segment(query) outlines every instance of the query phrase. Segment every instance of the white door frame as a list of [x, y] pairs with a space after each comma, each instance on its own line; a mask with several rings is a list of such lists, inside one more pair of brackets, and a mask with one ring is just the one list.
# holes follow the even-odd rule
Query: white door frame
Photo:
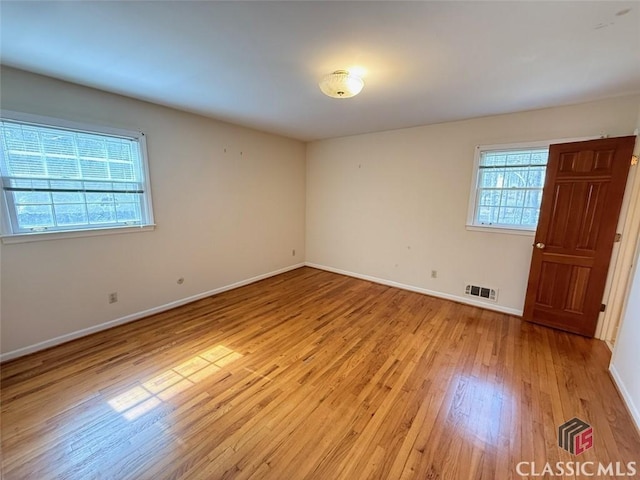
[[[640, 166], [636, 165], [631, 166], [622, 207], [622, 213], [618, 225], [617, 232], [622, 234], [621, 242], [615, 244], [611, 260], [611, 267], [607, 279], [603, 303], [606, 304], [605, 312], [601, 314], [596, 331], [595, 337], [605, 341], [612, 350], [616, 338], [620, 321], [629, 287], [632, 269], [635, 258], [636, 245], [640, 234]], [[637, 139], [634, 151], [636, 159], [640, 153], [640, 139]], [[638, 135], [638, 129], [634, 133]]]

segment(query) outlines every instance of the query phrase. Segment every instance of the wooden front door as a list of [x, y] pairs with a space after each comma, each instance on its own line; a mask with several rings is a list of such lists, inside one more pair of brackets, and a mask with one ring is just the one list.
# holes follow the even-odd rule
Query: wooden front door
[[539, 221], [534, 243], [523, 317], [528, 321], [588, 336], [594, 336], [600, 310], [619, 215], [635, 140], [633, 136], [551, 145]]

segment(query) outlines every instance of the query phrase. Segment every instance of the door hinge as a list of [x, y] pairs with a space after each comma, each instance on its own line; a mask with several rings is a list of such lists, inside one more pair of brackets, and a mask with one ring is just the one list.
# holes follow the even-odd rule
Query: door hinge
[[614, 239], [614, 243], [617, 243], [621, 241], [622, 235], [621, 233], [616, 233]]
[[605, 312], [606, 308], [606, 304], [601, 304], [600, 308], [600, 312]]
[[638, 164], [638, 155], [633, 155], [631, 159], [631, 166], [634, 166]]

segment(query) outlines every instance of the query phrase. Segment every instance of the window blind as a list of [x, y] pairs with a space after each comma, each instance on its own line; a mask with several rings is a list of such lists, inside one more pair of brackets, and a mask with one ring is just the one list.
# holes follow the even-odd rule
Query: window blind
[[39, 125], [3, 119], [0, 123], [0, 171], [2, 178], [2, 188], [8, 208], [14, 233], [92, 228], [144, 224], [146, 220], [145, 193], [145, 182], [139, 139]]

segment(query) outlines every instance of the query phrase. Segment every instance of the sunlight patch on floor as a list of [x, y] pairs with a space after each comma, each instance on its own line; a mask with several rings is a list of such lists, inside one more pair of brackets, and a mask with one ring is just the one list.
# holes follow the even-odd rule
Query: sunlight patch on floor
[[143, 382], [112, 398], [108, 402], [112, 409], [121, 414], [128, 420], [133, 420], [150, 411], [165, 401], [167, 401], [177, 394], [219, 371], [223, 367], [242, 357], [243, 355], [222, 345], [217, 345]]

